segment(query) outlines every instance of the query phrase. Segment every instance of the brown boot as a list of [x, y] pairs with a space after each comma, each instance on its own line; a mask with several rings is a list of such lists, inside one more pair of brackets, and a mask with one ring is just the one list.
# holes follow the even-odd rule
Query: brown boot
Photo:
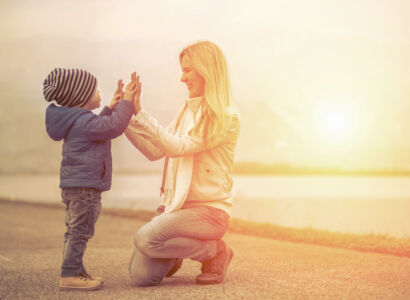
[[95, 290], [99, 289], [102, 285], [100, 281], [96, 280], [93, 280], [83, 276], [79, 275], [80, 276], [66, 277], [62, 277], [60, 281], [60, 290], [77, 290], [88, 291]]
[[217, 253], [215, 257], [209, 261], [203, 262], [201, 270], [202, 274], [198, 275], [196, 278], [196, 284], [212, 284], [223, 283], [227, 269], [233, 256], [233, 250], [221, 240], [218, 242]]

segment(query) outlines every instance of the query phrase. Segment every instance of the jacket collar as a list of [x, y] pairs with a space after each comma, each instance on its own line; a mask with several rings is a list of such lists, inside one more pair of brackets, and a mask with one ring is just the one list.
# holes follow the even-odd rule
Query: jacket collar
[[196, 97], [194, 98], [190, 98], [186, 100], [186, 103], [189, 109], [195, 114], [199, 111], [198, 110], [202, 103], [203, 99], [203, 97]]

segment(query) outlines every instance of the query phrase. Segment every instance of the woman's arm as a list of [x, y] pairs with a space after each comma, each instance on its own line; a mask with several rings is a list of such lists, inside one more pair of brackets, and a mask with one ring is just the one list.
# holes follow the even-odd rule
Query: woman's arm
[[[174, 157], [178, 157], [204, 151], [212, 147], [225, 143], [236, 142], [239, 131], [239, 119], [234, 116], [232, 124], [235, 125], [220, 133], [217, 141], [210, 144], [204, 145], [202, 138], [186, 135], [181, 135], [175, 134], [174, 128], [185, 110], [186, 106], [180, 111], [177, 118], [166, 128], [160, 125], [156, 119], [141, 109], [140, 99], [141, 89], [141, 84], [138, 79], [137, 86], [137, 92], [134, 96], [134, 110], [136, 115], [132, 118], [126, 134], [130, 141], [147, 157], [157, 158], [159, 152], [163, 155]], [[132, 128], [134, 128], [134, 134], [131, 134]], [[154, 150], [157, 155], [153, 155]], [[156, 149], [152, 147], [154, 145]]]
[[224, 143], [227, 143], [231, 141], [236, 141], [239, 131], [239, 119], [234, 117], [229, 129], [222, 132], [215, 143], [204, 145], [202, 138], [193, 136], [174, 134], [159, 124], [157, 120], [145, 111], [141, 110], [131, 121], [136, 126], [141, 126], [146, 134], [148, 134], [151, 138], [152, 144], [156, 146], [166, 155], [173, 157], [177, 157], [201, 152]]
[[142, 129], [131, 122], [130, 123], [126, 130], [125, 129], [125, 134], [129, 141], [146, 157], [151, 161], [159, 160], [161, 158], [165, 155], [163, 152], [150, 141], [150, 137], [146, 135]]
[[[160, 148], [156, 146], [150, 134], [141, 125], [136, 122], [131, 121], [128, 126], [127, 130], [125, 131], [125, 135], [136, 148], [146, 157], [150, 160], [154, 161], [159, 159], [166, 155]], [[175, 129], [176, 124], [178, 121], [179, 117], [176, 117], [168, 126], [166, 130], [172, 133]], [[134, 99], [134, 103], [135, 111], [140, 112], [141, 108], [139, 104], [139, 94], [138, 92]], [[179, 111], [177, 116], [181, 116], [185, 109], [184, 105]]]

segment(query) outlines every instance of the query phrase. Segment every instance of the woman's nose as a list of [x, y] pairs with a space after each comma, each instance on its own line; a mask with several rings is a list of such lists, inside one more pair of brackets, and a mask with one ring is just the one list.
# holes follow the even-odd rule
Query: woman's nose
[[182, 73], [180, 81], [182, 82], [186, 82], [186, 76], [183, 74]]

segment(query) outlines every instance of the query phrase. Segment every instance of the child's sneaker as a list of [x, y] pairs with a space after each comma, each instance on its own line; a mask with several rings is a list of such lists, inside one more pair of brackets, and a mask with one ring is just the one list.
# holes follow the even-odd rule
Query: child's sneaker
[[101, 281], [90, 279], [86, 277], [79, 275], [80, 276], [66, 277], [62, 277], [60, 281], [59, 289], [64, 291], [71, 290], [79, 290], [88, 291], [95, 290], [99, 289], [102, 285]]
[[82, 276], [89, 279], [93, 280], [97, 280], [101, 282], [101, 284], [104, 284], [104, 281], [102, 277], [94, 276], [90, 275], [92, 274], [86, 273], [81, 273], [83, 274], [79, 274]]

